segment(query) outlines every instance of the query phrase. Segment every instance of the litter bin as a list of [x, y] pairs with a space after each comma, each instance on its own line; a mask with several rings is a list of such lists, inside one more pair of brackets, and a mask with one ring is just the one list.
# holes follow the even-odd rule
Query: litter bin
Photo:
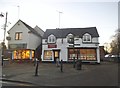
[[81, 70], [82, 66], [82, 60], [77, 60], [76, 63], [76, 68], [77, 70]]

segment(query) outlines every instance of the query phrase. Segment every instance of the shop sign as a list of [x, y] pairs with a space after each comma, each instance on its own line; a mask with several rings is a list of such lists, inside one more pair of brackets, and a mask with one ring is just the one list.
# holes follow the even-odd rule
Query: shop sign
[[57, 45], [55, 44], [50, 44], [49, 43], [48, 48], [57, 48]]

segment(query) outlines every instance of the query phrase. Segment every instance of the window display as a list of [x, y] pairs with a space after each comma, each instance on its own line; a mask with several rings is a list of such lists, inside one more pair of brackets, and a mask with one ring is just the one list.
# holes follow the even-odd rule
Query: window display
[[[31, 50], [17, 50], [13, 51], [14, 55], [13, 54], [14, 58], [15, 59], [30, 59], [30, 54]], [[34, 51], [32, 51], [32, 58], [34, 58]]]
[[88, 60], [96, 60], [96, 49], [68, 49], [68, 56], [69, 60], [74, 58], [73, 54], [74, 56], [75, 54], [75, 59]]
[[45, 50], [44, 53], [44, 60], [52, 60], [52, 51], [50, 50]]

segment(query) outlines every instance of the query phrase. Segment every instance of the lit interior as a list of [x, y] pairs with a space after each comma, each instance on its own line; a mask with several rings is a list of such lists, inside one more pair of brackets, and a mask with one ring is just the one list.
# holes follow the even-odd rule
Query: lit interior
[[[14, 58], [15, 59], [30, 59], [30, 55], [31, 57], [30, 52], [32, 50], [17, 50], [13, 51], [14, 55], [13, 54]], [[32, 51], [32, 60], [34, 57], [34, 51]]]

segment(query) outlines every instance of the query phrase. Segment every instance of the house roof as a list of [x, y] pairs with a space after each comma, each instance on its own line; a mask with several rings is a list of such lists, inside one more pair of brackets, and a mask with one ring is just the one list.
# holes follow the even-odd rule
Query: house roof
[[17, 23], [16, 21], [16, 23], [8, 32], [8, 34], [10, 30], [20, 21], [29, 29], [27, 30], [31, 30], [29, 31], [36, 35], [40, 37], [42, 36], [33, 28], [21, 20], [19, 19]]
[[44, 31], [39, 27], [36, 25], [34, 28], [35, 32], [36, 30], [42, 37], [44, 35]]
[[52, 34], [57, 38], [64, 38], [69, 34], [74, 34], [72, 35], [82, 37], [85, 33], [89, 33], [92, 37], [99, 37], [99, 35], [97, 31], [96, 27], [90, 27], [86, 28], [69, 28], [55, 29], [47, 29], [45, 33], [44, 34], [43, 39], [49, 38], [47, 37]]
[[30, 31], [40, 37], [42, 36], [33, 28], [21, 20], [20, 20]]

